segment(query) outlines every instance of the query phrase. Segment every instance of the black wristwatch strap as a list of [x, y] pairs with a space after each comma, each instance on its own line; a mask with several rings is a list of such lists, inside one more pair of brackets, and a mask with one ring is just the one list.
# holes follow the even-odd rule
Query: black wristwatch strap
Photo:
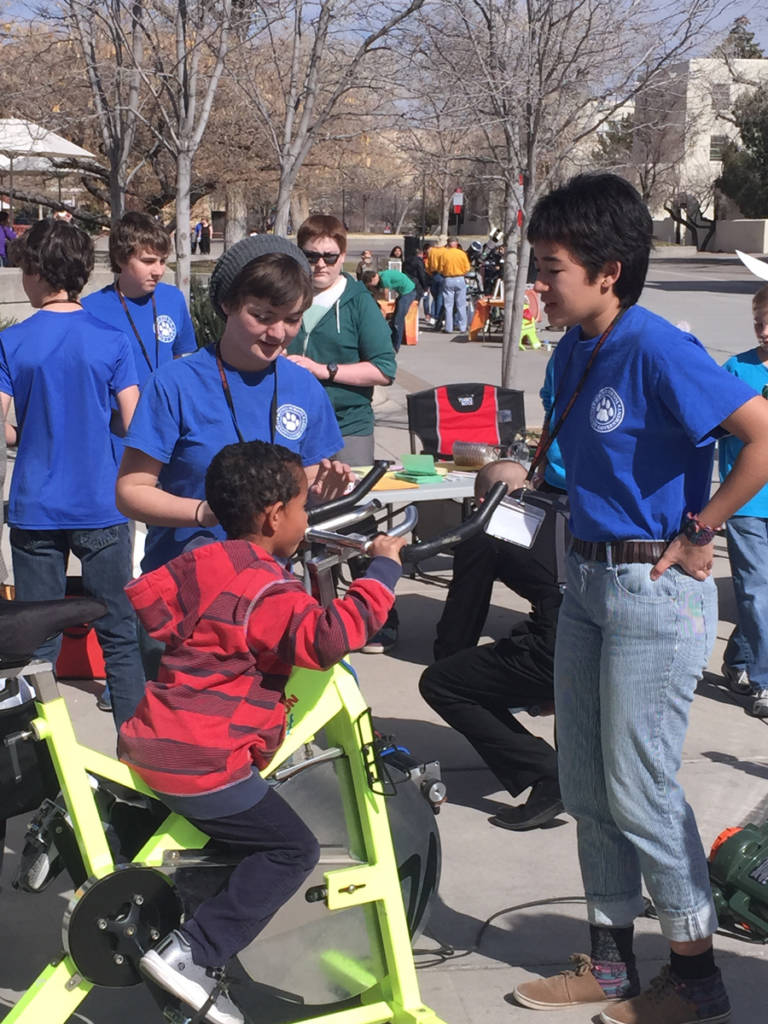
[[328, 378], [329, 382], [333, 382], [337, 374], [339, 369], [338, 364], [334, 363], [329, 363], [325, 365], [329, 374]]

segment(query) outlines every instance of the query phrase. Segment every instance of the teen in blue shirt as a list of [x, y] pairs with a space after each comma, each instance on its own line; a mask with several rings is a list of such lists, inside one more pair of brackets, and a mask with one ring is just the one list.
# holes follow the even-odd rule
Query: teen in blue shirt
[[[19, 446], [11, 486], [9, 517], [16, 595], [23, 602], [65, 597], [66, 567], [70, 551], [80, 558], [85, 591], [106, 603], [109, 613], [94, 623], [104, 654], [116, 725], [129, 718], [143, 694], [144, 678], [136, 638], [136, 617], [122, 589], [131, 577], [131, 545], [128, 525], [115, 506], [114, 492], [117, 469], [109, 434], [111, 405], [116, 405], [126, 429], [138, 399], [137, 379], [129, 340], [124, 333], [97, 320], [82, 308], [77, 298], [93, 266], [93, 245], [84, 231], [64, 221], [40, 221], [21, 237], [15, 251], [27, 297], [38, 312], [22, 323], [6, 329], [0, 338], [0, 401], [5, 418], [13, 397], [19, 432], [6, 423], [6, 438]], [[35, 654], [55, 663], [60, 646], [60, 639], [44, 644]]]
[[[768, 405], [747, 386], [716, 365], [697, 341], [637, 305], [647, 270], [652, 234], [651, 216], [634, 188], [613, 174], [581, 175], [538, 201], [528, 229], [538, 269], [536, 285], [551, 325], [573, 325], [558, 347], [555, 358], [552, 430], [565, 415], [558, 435], [564, 460], [574, 539], [556, 641], [555, 674], [559, 773], [564, 805], [578, 822], [578, 848], [591, 934], [591, 958], [578, 953], [576, 971], [518, 986], [514, 997], [526, 1007], [558, 1009], [573, 1003], [603, 1004], [602, 1024], [721, 1024], [731, 1019], [728, 997], [713, 958], [711, 935], [718, 929], [705, 856], [692, 811], [677, 780], [690, 707], [696, 683], [708, 661], [717, 627], [716, 590], [711, 576], [714, 530], [766, 483], [768, 476]], [[644, 912], [643, 880], [671, 949], [670, 962], [648, 992], [640, 995], [632, 943], [634, 918]], [[713, 442], [721, 426], [745, 443], [731, 474], [710, 499]]]
[[193, 326], [184, 297], [179, 288], [161, 282], [170, 249], [170, 240], [164, 228], [149, 215], [138, 212], [129, 212], [124, 215], [111, 231], [109, 242], [110, 264], [117, 277], [114, 283], [83, 298], [83, 306], [100, 320], [120, 329], [130, 338], [140, 385], [142, 389], [151, 373], [173, 359], [197, 349]]
[[[763, 488], [726, 522], [726, 533], [737, 607], [737, 624], [728, 642], [724, 657], [723, 674], [734, 692], [754, 694], [750, 710], [756, 717], [768, 717], [768, 488]], [[753, 297], [752, 306], [758, 346], [732, 357], [723, 365], [727, 371], [745, 382], [764, 398], [768, 396], [768, 286], [763, 286]], [[735, 437], [727, 437], [719, 441], [720, 476], [722, 481], [730, 473], [742, 447], [741, 441]]]
[[343, 445], [332, 407], [321, 385], [310, 373], [280, 356], [300, 328], [302, 313], [313, 300], [308, 264], [298, 247], [279, 236], [249, 236], [228, 250], [220, 259], [211, 278], [211, 296], [214, 306], [226, 320], [221, 342], [161, 368], [145, 388], [128, 434], [117, 486], [118, 506], [129, 516], [149, 524], [143, 571], [154, 569], [182, 552], [190, 543], [223, 538], [223, 533], [204, 498], [204, 476], [213, 455], [226, 445], [241, 440], [277, 441], [300, 454], [313, 491], [330, 497], [349, 480], [348, 468], [328, 461]]

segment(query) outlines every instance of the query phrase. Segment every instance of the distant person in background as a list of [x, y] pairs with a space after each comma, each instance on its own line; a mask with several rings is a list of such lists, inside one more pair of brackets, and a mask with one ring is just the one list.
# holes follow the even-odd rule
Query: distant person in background
[[418, 296], [415, 284], [407, 275], [398, 270], [387, 269], [379, 271], [371, 270], [363, 272], [363, 282], [376, 298], [381, 289], [393, 291], [397, 294], [394, 313], [389, 321], [393, 346], [395, 353], [399, 352], [403, 340], [406, 316], [411, 306]]
[[4, 210], [0, 212], [0, 266], [5, 267], [9, 266], [7, 247], [7, 242], [17, 238], [17, 234], [11, 226], [8, 211]]
[[201, 228], [200, 221], [191, 225], [190, 235], [191, 255], [196, 255], [198, 246]]
[[468, 257], [459, 244], [458, 238], [453, 237], [449, 239], [447, 247], [440, 256], [439, 266], [444, 278], [442, 292], [445, 320], [445, 332], [452, 333], [455, 327], [459, 333], [467, 330], [467, 304], [465, 275], [471, 268]]
[[446, 250], [445, 243], [435, 245], [429, 245], [426, 260], [426, 269], [431, 281], [430, 287], [433, 301], [431, 314], [435, 331], [440, 330], [444, 321], [444, 310], [443, 287], [445, 279], [441, 266], [441, 259]]
[[356, 267], [356, 276], [357, 280], [361, 280], [365, 270], [374, 269], [374, 263], [371, 251], [366, 249], [361, 254], [361, 258]]
[[414, 282], [416, 289], [416, 302], [420, 301], [424, 296], [428, 294], [430, 281], [429, 277], [426, 271], [424, 255], [424, 250], [418, 248], [409, 258], [404, 261], [403, 268], [403, 272]]
[[209, 255], [211, 247], [211, 239], [212, 235], [210, 222], [207, 218], [203, 217], [200, 222], [199, 251], [201, 255]]
[[399, 245], [395, 245], [391, 250], [389, 256], [389, 260], [399, 260], [402, 264], [403, 258], [403, 248]]

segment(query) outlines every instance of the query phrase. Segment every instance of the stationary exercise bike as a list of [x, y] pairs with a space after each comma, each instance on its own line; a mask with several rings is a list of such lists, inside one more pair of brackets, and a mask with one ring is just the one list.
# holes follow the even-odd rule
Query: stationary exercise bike
[[[434, 812], [445, 794], [436, 764], [423, 765], [376, 730], [351, 668], [343, 662], [326, 672], [295, 670], [287, 684], [288, 732], [264, 774], [314, 831], [322, 848], [317, 870], [256, 939], [232, 961], [222, 982], [249, 1022], [312, 1022], [328, 1024], [442, 1024], [436, 1014], [421, 1002], [411, 948], [412, 938], [424, 925], [440, 876], [440, 848]], [[98, 617], [105, 610], [97, 600], [80, 599], [32, 604], [0, 603], [0, 673], [10, 680], [22, 675], [34, 687], [36, 716], [27, 727], [4, 741], [17, 749], [44, 742], [61, 792], [45, 802], [29, 826], [16, 885], [31, 892], [39, 891], [55, 867], [67, 869], [76, 887], [61, 924], [64, 948], [4, 1019], [7, 1024], [64, 1024], [94, 985], [120, 989], [146, 981], [168, 1024], [197, 1024], [203, 1017], [142, 977], [137, 968], [140, 957], [222, 884], [232, 866], [230, 856], [182, 817], [169, 811], [129, 767], [79, 743], [49, 663], [29, 662], [29, 654], [51, 633]], [[370, 539], [353, 528], [381, 511], [378, 501], [358, 504], [387, 468], [380, 463], [352, 494], [312, 511], [304, 567], [306, 584], [326, 600], [333, 595], [339, 566], [353, 555], [364, 554]], [[507, 489], [498, 483], [480, 511], [447, 536], [402, 549], [403, 561], [417, 561], [452, 546], [482, 529]], [[411, 506], [390, 533], [408, 533], [416, 523], [417, 512]]]

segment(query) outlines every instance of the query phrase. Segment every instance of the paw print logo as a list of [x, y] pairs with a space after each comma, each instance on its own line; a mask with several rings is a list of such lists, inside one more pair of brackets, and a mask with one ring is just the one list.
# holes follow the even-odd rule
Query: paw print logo
[[600, 433], [605, 433], [615, 430], [623, 421], [625, 410], [623, 402], [615, 390], [609, 387], [601, 389], [594, 398], [590, 408], [590, 425], [592, 429]]
[[157, 319], [157, 332], [158, 340], [162, 343], [169, 344], [173, 342], [178, 334], [174, 320], [169, 316], [165, 314], [160, 314]]
[[298, 406], [291, 404], [284, 404], [279, 407], [277, 415], [277, 432], [288, 440], [298, 440], [304, 435], [307, 425], [307, 415], [305, 410]]

